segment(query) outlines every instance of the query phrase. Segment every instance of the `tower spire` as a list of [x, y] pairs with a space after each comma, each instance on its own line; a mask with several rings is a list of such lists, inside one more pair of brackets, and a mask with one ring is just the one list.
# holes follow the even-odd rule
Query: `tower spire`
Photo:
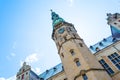
[[59, 17], [58, 13], [57, 15], [51, 8], [50, 12], [51, 10], [51, 14], [52, 18], [51, 16], [53, 28], [54, 30], [55, 26], [63, 22], [65, 22], [63, 18]]

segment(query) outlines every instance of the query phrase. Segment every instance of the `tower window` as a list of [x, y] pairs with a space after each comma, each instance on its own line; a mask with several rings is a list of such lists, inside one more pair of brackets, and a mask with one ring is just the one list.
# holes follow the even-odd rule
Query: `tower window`
[[61, 52], [61, 56], [64, 58], [63, 52], [62, 54]]
[[100, 63], [105, 69], [108, 73], [110, 75], [114, 74], [114, 72], [109, 66], [102, 58], [99, 62], [100, 62]]
[[79, 59], [77, 58], [74, 60], [77, 66], [79, 67], [81, 65]]
[[120, 20], [117, 21], [120, 22]]
[[108, 56], [108, 57], [115, 66], [120, 70], [120, 54], [119, 56], [116, 52], [112, 54]]
[[17, 78], [20, 79], [20, 76]]
[[83, 80], [88, 80], [88, 78], [86, 74], [84, 74], [83, 76], [82, 74]]
[[79, 43], [80, 47], [83, 47], [83, 44], [81, 43]]
[[75, 55], [75, 53], [73, 49], [70, 50], [71, 55]]
[[79, 66], [80, 66], [80, 62], [78, 61], [76, 61], [76, 65]]
[[26, 72], [26, 76], [28, 73], [29, 72]]
[[21, 80], [24, 80], [24, 75], [23, 73], [22, 78]]

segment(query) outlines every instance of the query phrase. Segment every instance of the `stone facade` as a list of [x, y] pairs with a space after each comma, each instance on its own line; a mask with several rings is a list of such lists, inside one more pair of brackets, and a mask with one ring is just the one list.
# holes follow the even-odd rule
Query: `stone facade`
[[[107, 38], [105, 38], [101, 41], [92, 46], [91, 45], [89, 49], [84, 42], [84, 40], [78, 35], [76, 30], [73, 24], [67, 22], [54, 12], [52, 12], [53, 28], [52, 38], [55, 42], [56, 46], [58, 50], [58, 53], [61, 59], [61, 63], [54, 67], [49, 70], [47, 70], [38, 76], [31, 70], [30, 66], [29, 66], [24, 63], [22, 68], [21, 68], [17, 74], [17, 80], [113, 80], [120, 80], [120, 42], [119, 33], [120, 29], [116, 27], [113, 28], [117, 28], [117, 36], [110, 36]], [[109, 25], [113, 25], [113, 22], [117, 21], [115, 20], [119, 21], [119, 14], [115, 13], [117, 14], [108, 14], [108, 23]], [[28, 75], [27, 77], [26, 72], [31, 75]], [[23, 74], [24, 76], [25, 74], [24, 79], [23, 78]], [[117, 18], [114, 17], [118, 16], [117, 17]]]

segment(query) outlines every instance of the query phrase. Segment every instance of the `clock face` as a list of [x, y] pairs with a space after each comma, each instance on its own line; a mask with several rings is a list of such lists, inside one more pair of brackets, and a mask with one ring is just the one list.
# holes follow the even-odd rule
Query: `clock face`
[[60, 28], [58, 31], [58, 33], [62, 34], [65, 30], [63, 29], [65, 28]]

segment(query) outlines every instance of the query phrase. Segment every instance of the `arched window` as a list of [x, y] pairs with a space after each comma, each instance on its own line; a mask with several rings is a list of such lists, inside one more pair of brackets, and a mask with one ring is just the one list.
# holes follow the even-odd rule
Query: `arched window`
[[83, 80], [88, 80], [88, 78], [86, 74], [84, 74], [83, 76], [82, 74]]
[[77, 67], [79, 67], [81, 65], [79, 59], [80, 58], [77, 58], [73, 61], [76, 63]]
[[71, 55], [75, 55], [75, 53], [73, 49], [70, 50]]
[[80, 47], [83, 47], [83, 44], [81, 43], [79, 43]]
[[63, 52], [62, 54], [61, 52], [61, 56], [64, 58]]

